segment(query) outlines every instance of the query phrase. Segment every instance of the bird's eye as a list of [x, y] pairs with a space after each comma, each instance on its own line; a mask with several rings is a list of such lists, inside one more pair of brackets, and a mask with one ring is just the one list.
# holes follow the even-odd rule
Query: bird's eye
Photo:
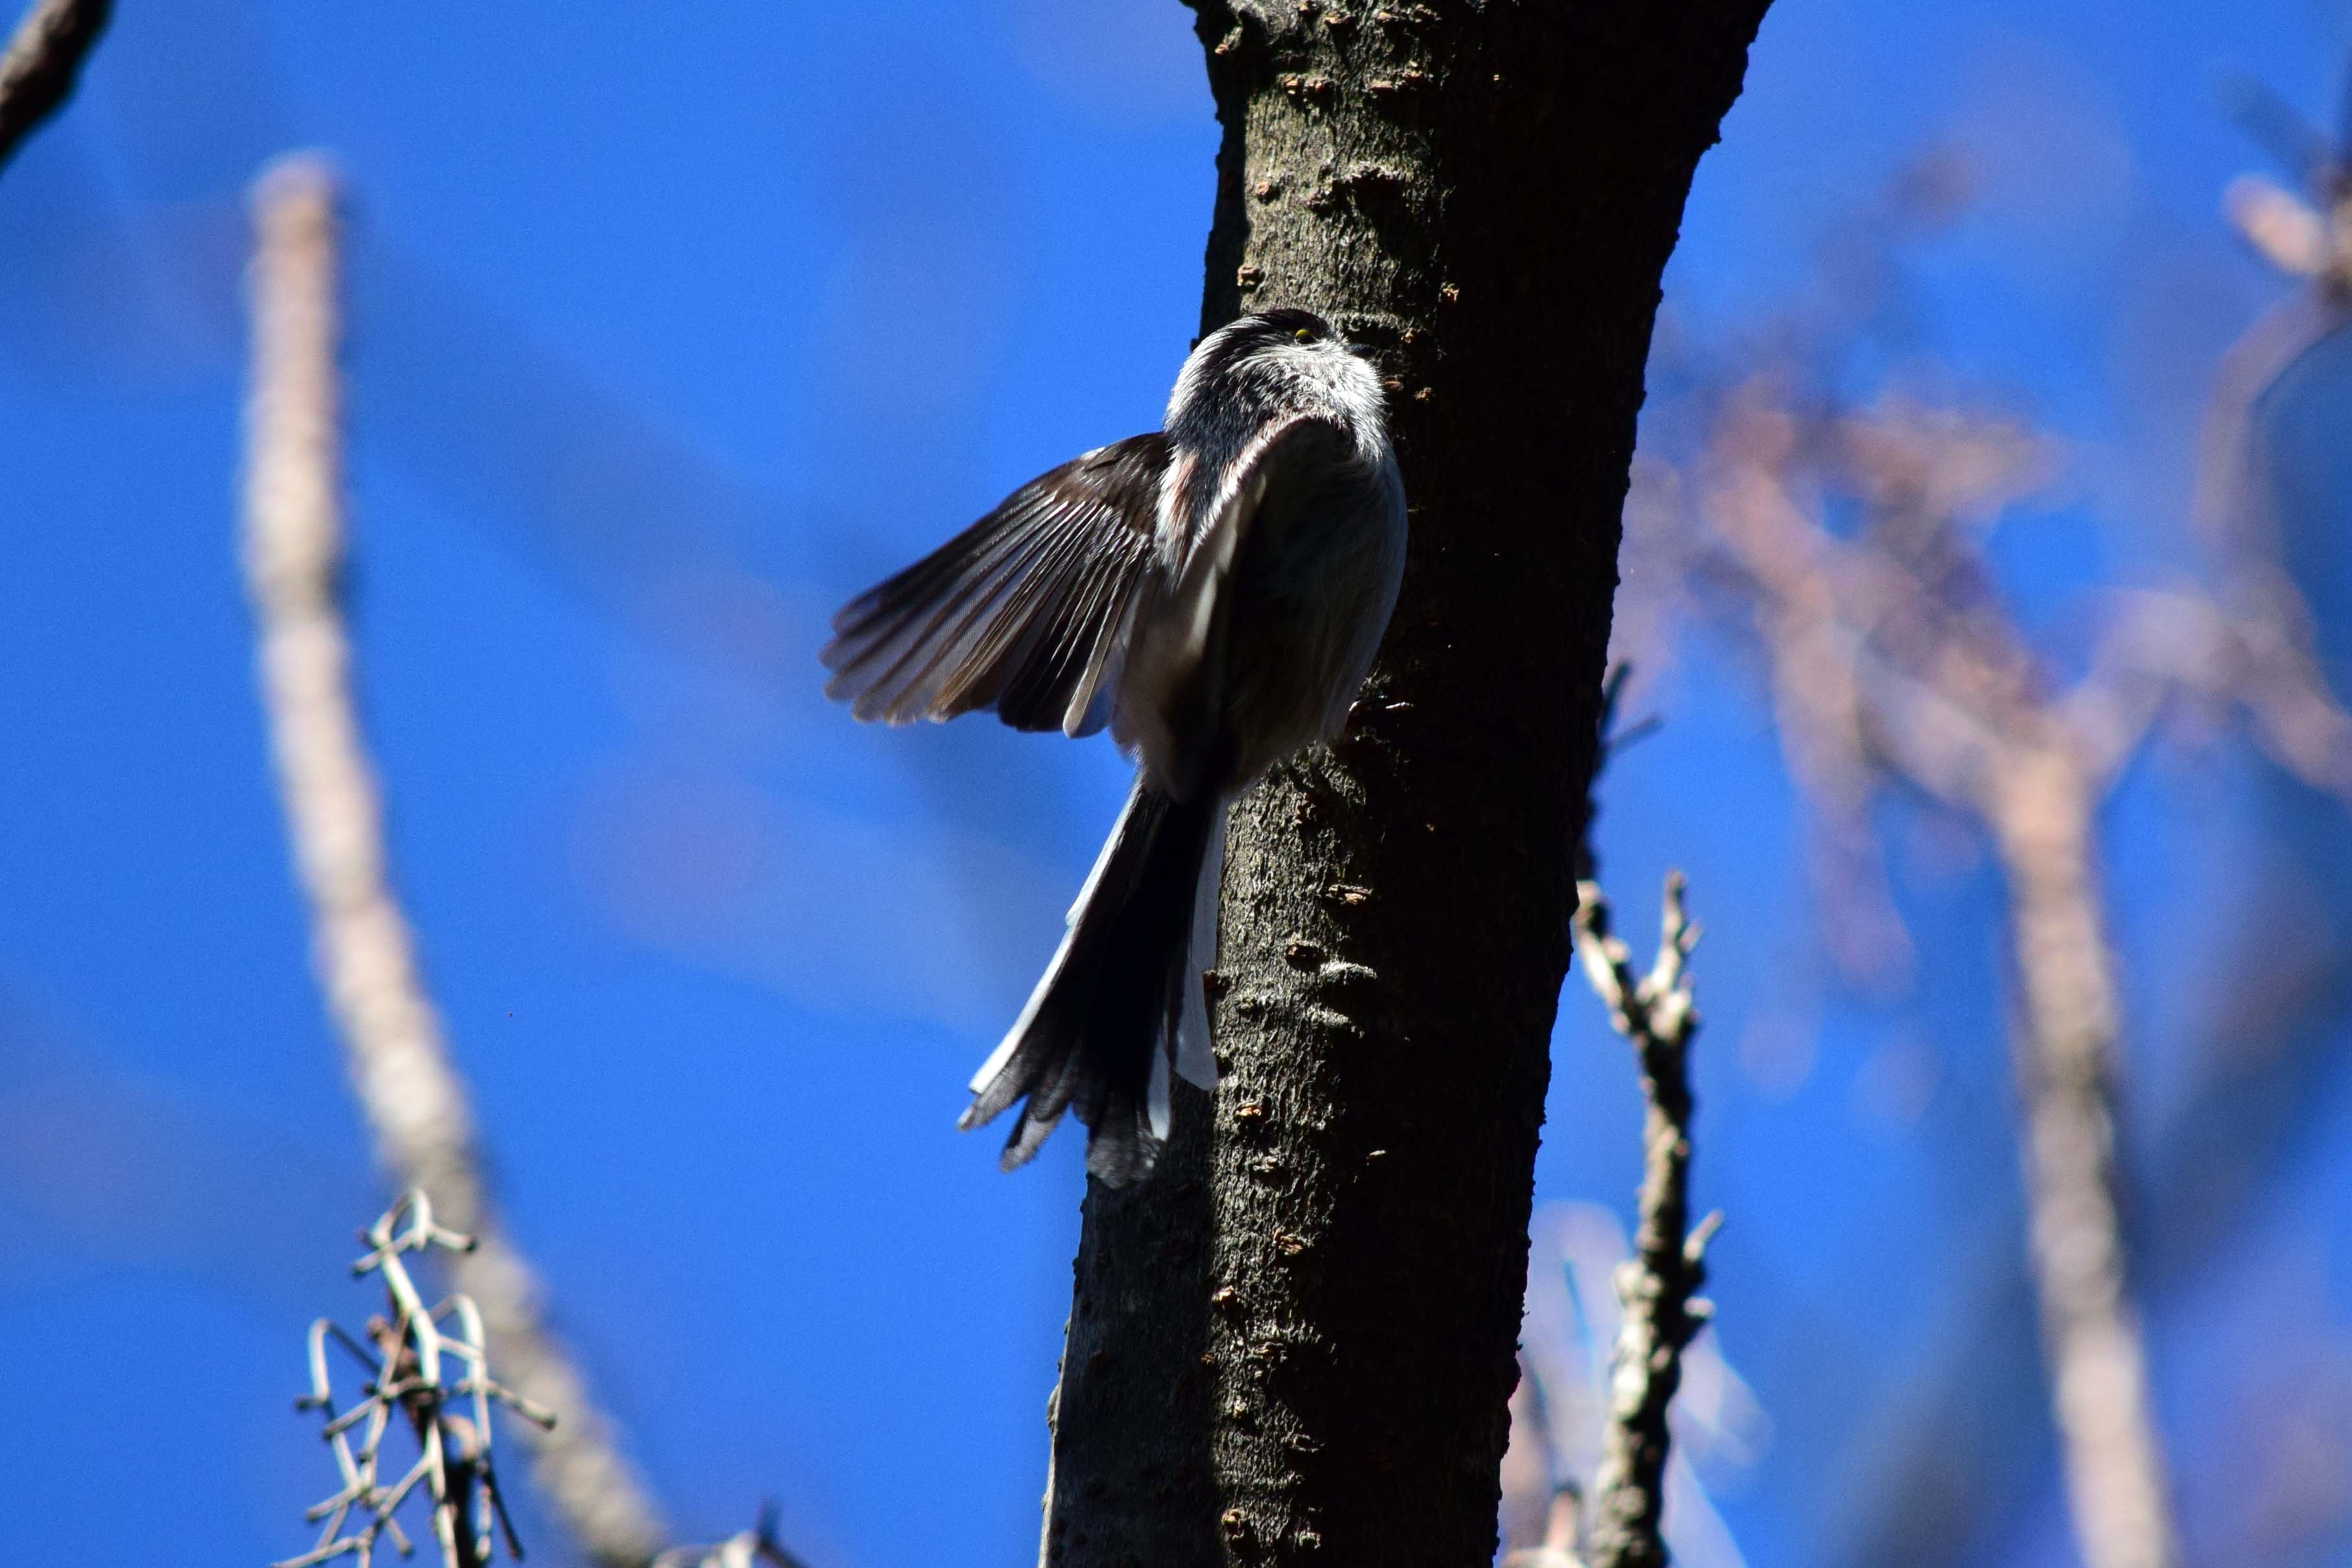
[[1315, 334], [1312, 329], [1301, 326], [1294, 331], [1294, 339], [1299, 342], [1310, 342], [1314, 340]]

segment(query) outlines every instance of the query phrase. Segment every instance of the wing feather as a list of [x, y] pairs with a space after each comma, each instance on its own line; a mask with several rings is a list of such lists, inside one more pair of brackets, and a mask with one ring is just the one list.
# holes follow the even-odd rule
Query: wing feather
[[1013, 728], [1088, 733], [1105, 721], [1129, 620], [1152, 555], [1151, 541], [1170, 447], [1163, 434], [1150, 433], [1098, 448], [1027, 484], [943, 547], [849, 603], [834, 619], [835, 637], [820, 657], [833, 674], [826, 693], [851, 701], [857, 718], [898, 723], [992, 709]]

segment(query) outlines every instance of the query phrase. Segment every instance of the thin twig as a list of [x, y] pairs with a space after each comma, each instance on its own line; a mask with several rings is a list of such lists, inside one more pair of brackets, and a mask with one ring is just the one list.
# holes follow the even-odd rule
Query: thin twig
[[479, 1240], [451, 1264], [452, 1281], [477, 1302], [520, 1395], [562, 1415], [561, 1426], [533, 1436], [534, 1479], [586, 1553], [601, 1565], [646, 1564], [664, 1537], [648, 1492], [616, 1448], [581, 1373], [547, 1328], [536, 1278], [497, 1225], [488, 1195], [473, 1114], [419, 969], [410, 927], [389, 885], [379, 791], [357, 715], [339, 591], [345, 547], [340, 435], [337, 181], [321, 160], [299, 156], [276, 165], [255, 187], [254, 383], [248, 414], [244, 560], [259, 638], [259, 669], [281, 796], [313, 925], [313, 952], [379, 1163], [398, 1187], [422, 1189], [446, 1224]]
[[1705, 1280], [1704, 1248], [1722, 1218], [1712, 1214], [1693, 1230], [1687, 1225], [1693, 1100], [1687, 1071], [1687, 1052], [1699, 1023], [1686, 965], [1699, 932], [1685, 912], [1683, 878], [1675, 872], [1666, 879], [1660, 945], [1649, 975], [1635, 974], [1628, 948], [1611, 929], [1611, 905], [1597, 881], [1582, 881], [1574, 929], [1578, 956], [1591, 986], [1611, 1011], [1612, 1024], [1636, 1050], [1645, 1099], [1644, 1163], [1634, 1256], [1620, 1268], [1615, 1283], [1623, 1310], [1612, 1361], [1611, 1411], [1596, 1481], [1589, 1561], [1592, 1568], [1661, 1568], [1669, 1561], [1661, 1532], [1671, 1404], [1681, 1381], [1681, 1354], [1710, 1316], [1709, 1305], [1696, 1298]]
[[[273, 1568], [309, 1568], [349, 1554], [358, 1568], [370, 1568], [378, 1537], [388, 1534], [404, 1557], [412, 1548], [395, 1516], [405, 1500], [420, 1493], [430, 1500], [434, 1533], [446, 1568], [486, 1568], [494, 1556], [494, 1530], [502, 1534], [511, 1559], [523, 1557], [496, 1480], [489, 1404], [498, 1400], [543, 1429], [554, 1426], [554, 1416], [491, 1379], [480, 1314], [462, 1293], [428, 1308], [401, 1257], [438, 1247], [463, 1254], [475, 1241], [436, 1223], [428, 1196], [414, 1188], [363, 1233], [371, 1250], [352, 1266], [354, 1275], [378, 1274], [384, 1285], [389, 1313], [367, 1326], [374, 1349], [366, 1349], [326, 1318], [316, 1321], [310, 1332], [310, 1392], [296, 1401], [297, 1409], [317, 1409], [343, 1486], [305, 1515], [325, 1523], [314, 1548]], [[395, 1409], [405, 1417], [418, 1450], [416, 1462], [390, 1485], [382, 1477], [383, 1440]], [[326, 1350], [330, 1339], [345, 1349], [364, 1373], [358, 1404], [339, 1415]]]
[[113, 0], [41, 0], [23, 20], [0, 59], [0, 169], [4, 169], [24, 140], [71, 97], [85, 60], [110, 19]]
[[652, 1564], [652, 1568], [807, 1568], [803, 1562], [787, 1551], [776, 1539], [777, 1516], [772, 1503], [763, 1507], [756, 1526], [719, 1543], [676, 1547], [665, 1552]]

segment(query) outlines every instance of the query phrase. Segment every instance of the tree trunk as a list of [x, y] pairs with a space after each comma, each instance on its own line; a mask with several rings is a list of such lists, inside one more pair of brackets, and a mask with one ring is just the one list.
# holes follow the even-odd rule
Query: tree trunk
[[1073, 1568], [1203, 1568], [1228, 1563], [1470, 1568], [1491, 1562], [1525, 1269], [1532, 1176], [1599, 706], [1623, 498], [1659, 283], [1696, 163], [1736, 94], [1765, 0], [1256, 4], [1195, 0], [1223, 135], [1203, 327], [1276, 303], [1310, 307], [1380, 354], [1412, 507], [1412, 552], [1397, 615], [1347, 740], [1282, 767], [1235, 806], [1227, 848], [1222, 965], [1211, 986], [1223, 1082], [1214, 1096], [1181, 1095], [1175, 1136], [1155, 1175], [1128, 1191], [1089, 1190], [1055, 1428], [1043, 1561]]

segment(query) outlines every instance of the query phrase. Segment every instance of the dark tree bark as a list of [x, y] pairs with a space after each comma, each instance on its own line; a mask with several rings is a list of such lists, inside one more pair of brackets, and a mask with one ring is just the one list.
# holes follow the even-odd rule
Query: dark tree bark
[[1202, 324], [1274, 303], [1314, 308], [1380, 353], [1412, 506], [1412, 551], [1401, 603], [1348, 739], [1282, 768], [1235, 806], [1223, 889], [1223, 961], [1211, 985], [1223, 1081], [1214, 1096], [1181, 1095], [1175, 1139], [1155, 1174], [1129, 1191], [1089, 1190], [1055, 1428], [1044, 1560], [1077, 1568], [1201, 1568], [1229, 1563], [1468, 1568], [1490, 1563], [1522, 1297], [1533, 1172], [1594, 741], [1623, 500], [1659, 284], [1696, 164], [1736, 95], [1766, 0], [1456, 0], [1448, 4], [1194, 2], [1223, 132]]

